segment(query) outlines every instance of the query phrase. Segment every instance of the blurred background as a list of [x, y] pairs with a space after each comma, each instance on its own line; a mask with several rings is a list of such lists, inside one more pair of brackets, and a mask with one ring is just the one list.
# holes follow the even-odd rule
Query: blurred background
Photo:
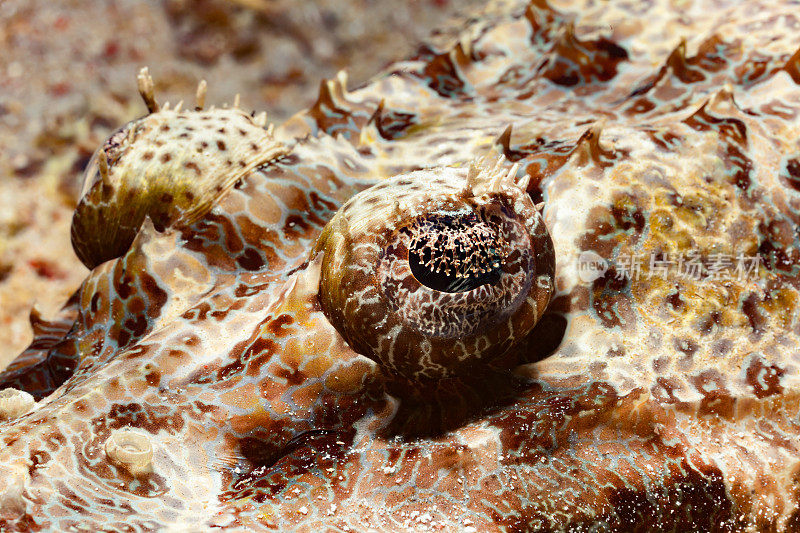
[[78, 199], [82, 171], [96, 148], [118, 127], [146, 111], [136, 92], [136, 74], [142, 66], [149, 66], [160, 102], [193, 101], [196, 85], [203, 77], [208, 83], [207, 105], [231, 102], [239, 92], [243, 109], [267, 110], [270, 121], [279, 123], [315, 101], [320, 81], [346, 68], [352, 90], [392, 61], [410, 55], [428, 35], [451, 32], [453, 18], [469, 14], [485, 2], [481, 0], [73, 0], [0, 0], [0, 263], [0, 367], [15, 357], [32, 339], [27, 317], [34, 302], [46, 319], [57, 310], [88, 273], [72, 252], [69, 235], [72, 211]]

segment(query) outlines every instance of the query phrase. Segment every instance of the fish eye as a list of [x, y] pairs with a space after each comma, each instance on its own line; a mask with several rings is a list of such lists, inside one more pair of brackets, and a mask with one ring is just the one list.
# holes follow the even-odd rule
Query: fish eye
[[[202, 104], [194, 110], [181, 111], [180, 105], [171, 109], [157, 104], [152, 93], [152, 81], [144, 68], [140, 76], [140, 91], [150, 113], [127, 124], [114, 132], [92, 158], [85, 173], [80, 198], [73, 217], [71, 232], [72, 245], [77, 256], [89, 269], [126, 253], [147, 216], [156, 226], [164, 228], [193, 222], [202, 216], [244, 176], [258, 166], [288, 152], [287, 148], [277, 141], [263, 123], [237, 108], [202, 111]], [[242, 132], [234, 137], [226, 134], [232, 131]]]
[[541, 217], [522, 184], [514, 180], [515, 169], [509, 171], [500, 164], [488, 169], [441, 168], [397, 176], [356, 195], [342, 207], [325, 228], [315, 250], [323, 254], [319, 301], [326, 316], [355, 351], [375, 361], [396, 391], [420, 391], [442, 380], [475, 374], [527, 335], [542, 315], [552, 295], [555, 264], [552, 242]]

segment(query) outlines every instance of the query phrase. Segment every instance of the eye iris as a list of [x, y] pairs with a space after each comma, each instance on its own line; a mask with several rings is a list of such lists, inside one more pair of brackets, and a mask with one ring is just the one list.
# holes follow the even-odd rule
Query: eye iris
[[511, 251], [511, 247], [492, 226], [475, 215], [462, 216], [445, 216], [424, 220], [409, 229], [413, 234], [408, 256], [411, 272], [420, 283], [434, 290], [451, 293], [466, 292], [486, 284], [493, 284], [499, 281], [505, 260]]

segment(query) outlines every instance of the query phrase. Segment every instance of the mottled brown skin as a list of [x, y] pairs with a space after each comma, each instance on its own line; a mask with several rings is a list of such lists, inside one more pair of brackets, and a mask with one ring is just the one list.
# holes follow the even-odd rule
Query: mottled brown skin
[[[800, 65], [797, 4], [787, 2], [696, 2], [674, 11], [671, 2], [558, 4], [493, 1], [482, 15], [466, 23], [459, 41], [430, 45], [358, 90], [348, 91], [345, 77], [323, 83], [317, 103], [275, 130], [275, 138], [290, 151], [244, 177], [198, 220], [157, 229], [146, 221], [127, 253], [97, 267], [53, 323], [35, 317], [35, 342], [0, 380], [42, 398], [30, 413], [0, 425], [0, 523], [5, 530], [225, 527], [242, 530], [711, 531], [800, 531], [800, 422], [800, 245], [797, 228], [800, 223]], [[393, 176], [466, 176], [470, 163], [493, 151], [520, 165], [513, 182], [526, 184], [529, 207], [543, 201], [542, 224], [549, 232], [555, 257], [555, 294], [538, 323], [484, 365], [470, 366], [473, 388], [448, 388], [447, 378], [433, 382], [454, 397], [480, 391], [463, 403], [416, 403], [418, 380], [399, 387], [395, 368], [355, 341], [354, 327], [338, 307], [323, 303], [327, 260], [349, 262], [346, 238], [328, 254], [333, 219], [356, 194]], [[105, 455], [105, 442], [114, 430], [129, 427], [145, 432], [153, 446], [152, 469], [135, 475]], [[750, 278], [714, 271], [719, 254], [764, 259]], [[581, 281], [576, 262], [583, 251], [607, 259], [609, 270], [590, 282]], [[697, 277], [661, 270], [662, 261], [684, 256], [705, 269]], [[429, 206], [384, 194], [388, 207], [398, 200], [400, 217], [426, 217]], [[640, 265], [640, 275], [621, 276], [630, 255], [654, 258]], [[436, 191], [435, 177], [406, 185]], [[363, 276], [379, 278], [379, 263], [363, 268]], [[441, 331], [469, 331], [465, 325], [441, 323]], [[421, 422], [434, 430], [410, 437]], [[512, 257], [500, 248], [486, 257]]]
[[[512, 392], [516, 385], [508, 372], [520, 362], [515, 358], [504, 358], [518, 340], [524, 338], [540, 319], [552, 296], [555, 261], [551, 239], [523, 183], [516, 184], [516, 167], [509, 171], [502, 169], [495, 171], [492, 167], [413, 172], [381, 183], [349, 200], [337, 213], [318, 240], [315, 250], [323, 256], [319, 300], [322, 310], [352, 349], [378, 363], [388, 392], [400, 399], [402, 412], [395, 417], [404, 435], [438, 433], [462, 423], [466, 414]], [[481, 256], [480, 251], [490, 245], [495, 255]], [[476, 227], [487, 234], [477, 238]], [[426, 244], [415, 249], [421, 238]], [[419, 263], [415, 273], [415, 253]]]

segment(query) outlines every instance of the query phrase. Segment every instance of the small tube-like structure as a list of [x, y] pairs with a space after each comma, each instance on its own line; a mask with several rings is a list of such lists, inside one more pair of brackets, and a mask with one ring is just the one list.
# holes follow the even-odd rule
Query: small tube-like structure
[[14, 419], [26, 413], [32, 409], [36, 402], [32, 395], [24, 391], [12, 388], [6, 388], [0, 391], [0, 421]]
[[144, 433], [128, 428], [113, 431], [105, 443], [105, 450], [107, 457], [112, 461], [122, 466], [134, 474], [144, 473], [151, 470], [152, 466], [153, 448], [150, 437]]

